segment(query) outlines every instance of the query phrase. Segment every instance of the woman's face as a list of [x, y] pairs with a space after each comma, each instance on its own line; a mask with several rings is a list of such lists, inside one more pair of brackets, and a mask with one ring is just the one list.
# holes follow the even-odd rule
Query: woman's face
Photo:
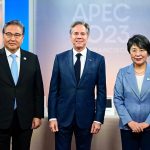
[[135, 65], [140, 66], [144, 65], [146, 63], [148, 56], [148, 54], [146, 50], [144, 49], [139, 48], [137, 45], [132, 45], [130, 49], [130, 55], [132, 60]]

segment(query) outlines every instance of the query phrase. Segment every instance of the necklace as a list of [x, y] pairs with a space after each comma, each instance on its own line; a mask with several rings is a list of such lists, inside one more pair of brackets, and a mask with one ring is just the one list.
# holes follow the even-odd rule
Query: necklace
[[140, 72], [135, 70], [135, 73], [138, 75], [144, 75], [145, 71], [145, 70], [140, 71]]

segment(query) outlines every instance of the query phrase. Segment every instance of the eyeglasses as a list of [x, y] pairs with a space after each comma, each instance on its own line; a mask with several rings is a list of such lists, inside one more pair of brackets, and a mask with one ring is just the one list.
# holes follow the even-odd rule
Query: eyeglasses
[[148, 52], [144, 49], [138, 49], [140, 50], [135, 49], [131, 49], [130, 52], [132, 54], [142, 54], [146, 52]]
[[13, 36], [17, 39], [21, 37], [23, 34], [17, 33], [13, 34], [10, 32], [5, 32], [7, 33], [3, 33], [8, 37], [6, 38], [12, 38]]

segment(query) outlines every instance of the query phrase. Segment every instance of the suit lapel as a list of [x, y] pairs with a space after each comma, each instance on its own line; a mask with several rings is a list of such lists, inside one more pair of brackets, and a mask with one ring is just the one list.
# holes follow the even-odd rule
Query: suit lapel
[[87, 54], [85, 64], [81, 78], [79, 82], [79, 86], [80, 85], [86, 75], [87, 71], [88, 73], [89, 67], [93, 61], [93, 58], [91, 53], [87, 48]]
[[25, 68], [26, 64], [26, 61], [27, 63], [28, 59], [24, 51], [21, 50], [21, 54], [20, 63], [20, 70], [17, 84], [18, 85], [22, 79], [24, 75], [25, 73], [26, 75], [26, 68], [25, 70], [26, 66]]
[[148, 63], [147, 65], [146, 72], [144, 78], [142, 86], [141, 95], [141, 101], [142, 99], [142, 98], [145, 94], [148, 89], [149, 91], [150, 85], [150, 66]]
[[3, 72], [6, 72], [3, 74], [7, 75], [5, 77], [9, 79], [7, 80], [6, 78], [6, 80], [12, 82], [10, 83], [14, 84], [14, 82], [13, 78], [11, 74], [11, 72], [7, 58], [6, 53], [4, 48], [0, 50], [0, 64], [3, 69]]
[[71, 50], [69, 51], [68, 52], [67, 64], [66, 67], [68, 65], [70, 71], [73, 79], [75, 83], [77, 83], [75, 75], [74, 67], [73, 60], [73, 50]]
[[128, 84], [131, 88], [137, 97], [140, 99], [140, 96], [137, 84], [136, 77], [135, 76], [133, 64], [128, 68], [127, 73], [128, 73], [126, 79], [128, 82]]

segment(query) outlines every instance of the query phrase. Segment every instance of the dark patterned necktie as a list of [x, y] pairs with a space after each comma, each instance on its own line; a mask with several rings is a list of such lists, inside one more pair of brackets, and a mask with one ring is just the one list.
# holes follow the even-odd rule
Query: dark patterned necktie
[[77, 53], [76, 56], [77, 57], [77, 61], [76, 61], [74, 66], [76, 79], [78, 84], [80, 79], [81, 63], [80, 58], [82, 54], [81, 53]]

